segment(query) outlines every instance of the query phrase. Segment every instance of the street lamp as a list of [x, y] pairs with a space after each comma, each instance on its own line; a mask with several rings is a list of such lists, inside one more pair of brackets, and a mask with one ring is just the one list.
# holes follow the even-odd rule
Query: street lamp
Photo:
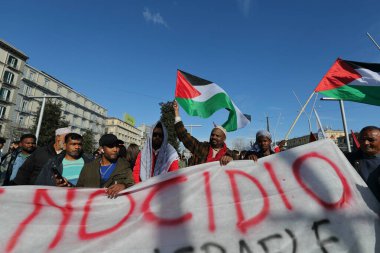
[[36, 99], [41, 98], [43, 99], [38, 122], [36, 132], [35, 134], [36, 138], [36, 144], [38, 143], [38, 139], [40, 131], [42, 120], [44, 112], [45, 105], [46, 101], [46, 98], [59, 98], [62, 96], [46, 95], [46, 94], [43, 96], [28, 96], [28, 98], [34, 98]]

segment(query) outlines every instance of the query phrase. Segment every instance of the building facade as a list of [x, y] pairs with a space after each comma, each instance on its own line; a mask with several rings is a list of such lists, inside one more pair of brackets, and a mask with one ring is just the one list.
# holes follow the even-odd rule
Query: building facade
[[37, 114], [42, 102], [42, 98], [35, 97], [52, 96], [59, 96], [59, 98], [52, 98], [53, 101], [61, 102], [63, 115], [71, 127], [72, 131], [82, 134], [87, 130], [91, 130], [94, 134], [95, 140], [98, 140], [105, 131], [105, 122], [107, 115], [107, 109], [98, 104], [76, 91], [68, 85], [50, 75], [31, 66], [26, 63], [28, 57], [23, 53], [5, 42], [0, 40], [0, 68], [2, 79], [1, 83], [0, 114], [0, 122], [1, 124], [0, 135], [10, 140], [18, 138], [22, 133], [29, 132], [34, 123], [35, 118], [39, 116]]
[[8, 137], [13, 136], [15, 129], [15, 113], [14, 113], [16, 106], [17, 95], [19, 88], [20, 82], [22, 78], [25, 65], [26, 61], [28, 60], [28, 56], [21, 51], [12, 46], [6, 42], [2, 40], [0, 40], [0, 110], [0, 136]]
[[119, 139], [123, 141], [124, 141], [125, 145], [127, 146], [132, 143], [136, 144], [141, 147], [143, 143], [142, 142], [143, 132], [138, 128], [128, 123], [117, 118], [112, 117], [107, 119], [106, 120], [106, 133], [114, 134]]
[[[286, 144], [286, 148], [291, 148], [295, 147], [309, 143], [310, 137], [310, 135], [306, 135], [304, 136], [298, 137], [287, 140]], [[340, 147], [338, 142], [338, 138], [345, 135], [343, 130], [337, 130], [327, 129], [325, 130], [324, 130], [326, 137], [334, 141], [334, 143], [338, 145]], [[318, 138], [317, 134], [314, 134], [315, 138], [318, 139]]]

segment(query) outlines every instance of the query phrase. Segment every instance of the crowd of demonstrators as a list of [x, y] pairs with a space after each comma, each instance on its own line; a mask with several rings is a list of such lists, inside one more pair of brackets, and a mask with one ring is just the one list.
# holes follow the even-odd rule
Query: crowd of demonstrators
[[172, 145], [168, 143], [168, 136], [166, 128], [162, 123], [163, 122], [158, 121], [149, 134], [143, 148], [137, 157], [135, 165], [133, 169], [133, 175], [135, 183], [141, 182], [158, 175], [173, 171], [178, 170], [179, 166], [179, 157], [177, 152]]
[[115, 135], [111, 134], [105, 134], [100, 138], [99, 143], [102, 155], [98, 158], [89, 163], [85, 164], [81, 172], [76, 187], [101, 188], [106, 188], [106, 194], [111, 198], [116, 197], [119, 192], [133, 185], [134, 183], [131, 170], [129, 167], [129, 163], [123, 158], [119, 158], [119, 141]]
[[32, 134], [25, 134], [21, 136], [20, 141], [17, 142], [18, 144], [17, 148], [11, 147], [9, 152], [5, 155], [1, 164], [2, 177], [2, 181], [3, 181], [2, 185], [6, 186], [15, 184], [12, 182], [15, 178], [19, 169], [23, 164], [28, 157], [32, 154], [36, 147], [36, 136]]
[[363, 128], [360, 132], [359, 137], [360, 149], [354, 152], [350, 153], [345, 153], [347, 158], [363, 179], [367, 184], [370, 189], [374, 194], [376, 198], [380, 201], [380, 128], [375, 126], [368, 126]]
[[64, 141], [66, 134], [70, 133], [70, 128], [60, 128], [55, 131], [55, 140], [46, 146], [37, 148], [23, 164], [20, 168], [15, 178], [14, 177], [13, 183], [17, 185], [33, 185], [45, 164], [52, 158], [53, 158], [58, 154], [62, 152], [64, 148]]
[[225, 165], [234, 159], [233, 158], [232, 151], [228, 149], [225, 143], [226, 137], [226, 131], [223, 127], [219, 126], [214, 127], [211, 133], [209, 142], [201, 142], [199, 141], [188, 133], [180, 117], [178, 104], [175, 100], [173, 103], [173, 107], [175, 114], [175, 130], [178, 138], [183, 144], [192, 154], [192, 156], [189, 160], [188, 164], [189, 166], [206, 163], [208, 162], [219, 161], [221, 165]]
[[34, 184], [37, 185], [58, 186], [63, 187], [72, 187], [76, 185], [81, 171], [85, 163], [92, 161], [92, 158], [87, 155], [83, 153], [82, 144], [83, 146], [83, 137], [76, 133], [69, 133], [65, 135], [64, 144], [64, 151], [58, 154], [52, 158], [44, 165], [39, 174]]

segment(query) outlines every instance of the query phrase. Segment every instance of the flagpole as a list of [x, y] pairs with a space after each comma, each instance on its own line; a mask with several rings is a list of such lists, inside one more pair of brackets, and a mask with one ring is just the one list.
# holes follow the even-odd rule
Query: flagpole
[[350, 143], [349, 136], [347, 128], [346, 118], [345, 113], [343, 101], [342, 99], [339, 100], [341, 112], [343, 124], [346, 140], [347, 144], [348, 152], [351, 153], [351, 147]]
[[380, 50], [380, 47], [370, 34], [367, 32], [367, 35], [372, 41], [379, 50]]
[[327, 97], [327, 98], [324, 97], [320, 99], [322, 100], [339, 101], [343, 125], [346, 141], [347, 145], [347, 149], [350, 154], [351, 152], [351, 148], [347, 126], [345, 112], [343, 101], [343, 100], [340, 99], [330, 98]]
[[324, 138], [326, 138], [326, 134], [325, 133], [319, 117], [319, 115], [318, 115], [316, 110], [315, 109], [314, 107], [313, 111], [314, 109], [314, 113], [316, 117], [316, 119], [321, 130], [323, 137]]
[[304, 105], [301, 109], [301, 110], [298, 115], [294, 121], [292, 125], [288, 131], [285, 137], [285, 141], [287, 141], [290, 134], [298, 120], [301, 115], [305, 109], [307, 105], [310, 101], [315, 93], [315, 92], [314, 90]]

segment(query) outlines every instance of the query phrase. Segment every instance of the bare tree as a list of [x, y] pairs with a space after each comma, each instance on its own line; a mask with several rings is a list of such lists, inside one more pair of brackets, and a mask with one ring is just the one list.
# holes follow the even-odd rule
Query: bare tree
[[242, 151], [244, 150], [248, 150], [249, 148], [249, 144], [248, 140], [241, 137], [237, 137], [239, 138], [236, 138], [232, 140], [232, 144], [231, 148], [234, 150]]

